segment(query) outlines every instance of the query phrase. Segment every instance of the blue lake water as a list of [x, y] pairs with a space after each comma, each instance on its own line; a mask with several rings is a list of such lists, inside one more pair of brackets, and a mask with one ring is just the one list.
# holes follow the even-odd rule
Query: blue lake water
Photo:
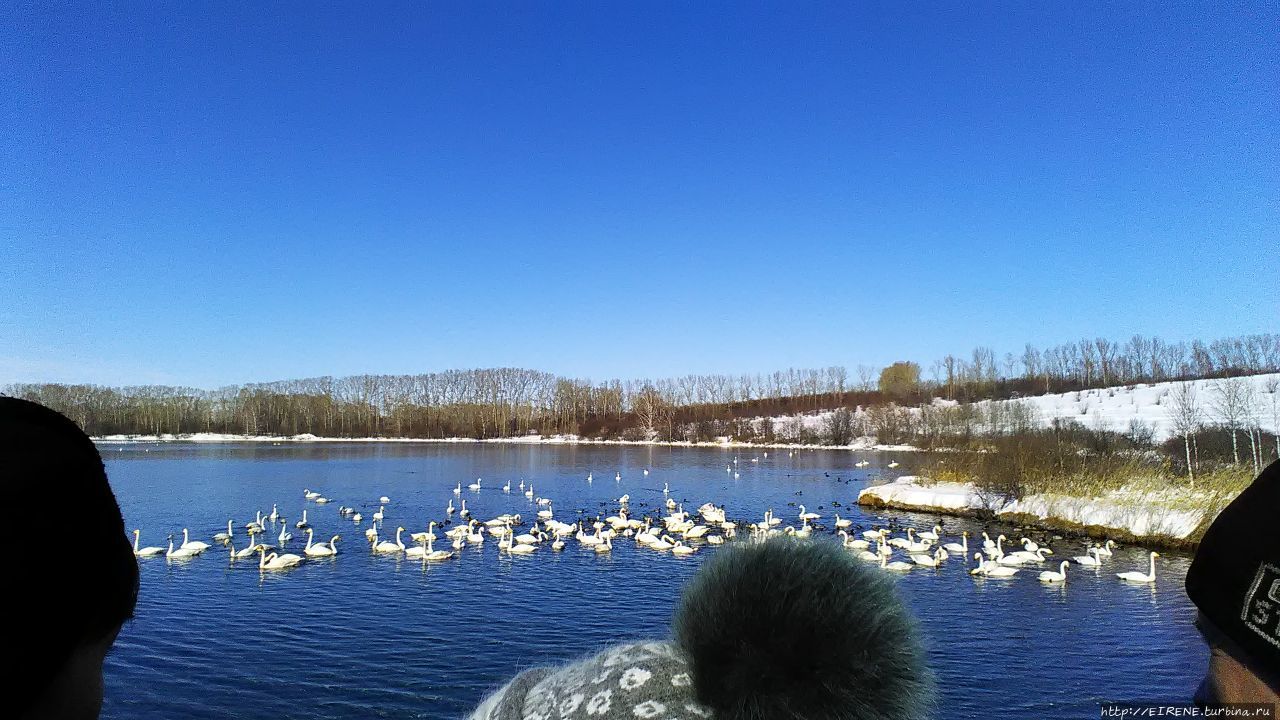
[[[220, 545], [191, 561], [143, 560], [137, 619], [127, 624], [107, 661], [104, 718], [445, 718], [463, 716], [490, 690], [529, 665], [564, 662], [623, 640], [664, 636], [681, 585], [716, 548], [682, 558], [620, 542], [605, 556], [572, 543], [560, 554], [545, 546], [527, 557], [501, 554], [493, 537], [443, 563], [427, 564], [370, 554], [363, 533], [381, 495], [391, 497], [385, 524], [420, 532], [430, 520], [444, 521], [455, 483], [479, 520], [514, 511], [532, 521], [534, 501], [499, 489], [507, 480], [533, 482], [537, 496], [553, 498], [557, 520], [616, 513], [615, 497], [628, 493], [634, 513], [658, 512], [664, 481], [689, 512], [708, 500], [726, 506], [730, 519], [754, 521], [768, 508], [792, 524], [802, 502], [829, 526], [836, 511], [865, 529], [890, 519], [925, 529], [937, 518], [909, 513], [864, 513], [852, 502], [872, 477], [910, 470], [911, 455], [896, 455], [903, 467], [883, 470], [889, 456], [845, 451], [769, 451], [623, 446], [354, 444], [102, 445], [102, 452], [129, 528], [141, 528], [143, 545], [164, 545], [167, 535], [190, 527], [193, 537], [208, 541], [234, 517], [241, 547], [244, 523], [276, 503], [296, 537], [289, 549], [300, 554], [306, 536], [292, 526], [305, 507], [318, 539], [341, 533], [337, 558], [310, 560], [292, 571], [263, 575], [254, 559], [231, 563]], [[1071, 567], [1066, 586], [1043, 586], [1031, 567], [1009, 580], [974, 579], [956, 557], [936, 571], [917, 569], [900, 577], [899, 589], [921, 620], [943, 696], [941, 718], [1095, 718], [1099, 702], [1140, 699], [1184, 700], [1192, 693], [1207, 659], [1192, 625], [1193, 609], [1181, 589], [1189, 558], [1166, 552], [1152, 586], [1133, 586], [1117, 580], [1113, 572], [1147, 567], [1144, 549], [1125, 546], [1099, 571]], [[340, 503], [360, 507], [367, 518], [359, 527], [337, 515]], [[945, 534], [985, 529], [966, 520], [945, 518]], [[303, 488], [319, 490], [334, 501], [326, 506], [303, 500]], [[1051, 540], [1059, 558], [1079, 554], [1082, 547]], [[479, 493], [464, 488], [478, 477], [485, 479]], [[724, 470], [738, 456], [738, 480]], [[852, 466], [863, 457], [873, 461], [865, 470]]]

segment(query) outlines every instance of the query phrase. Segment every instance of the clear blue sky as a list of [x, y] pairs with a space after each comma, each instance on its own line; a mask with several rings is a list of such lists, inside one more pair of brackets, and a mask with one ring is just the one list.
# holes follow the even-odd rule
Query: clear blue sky
[[933, 359], [984, 343], [1003, 351], [1100, 335], [1123, 338], [1137, 331], [1183, 340], [1280, 329], [1280, 12], [1275, 4], [1006, 3], [975, 10], [900, 3], [576, 2], [354, 2], [344, 9], [316, 3], [123, 3], [116, 9], [42, 3], [0, 11], [0, 383], [21, 380], [217, 385], [304, 376], [514, 365], [598, 379]]

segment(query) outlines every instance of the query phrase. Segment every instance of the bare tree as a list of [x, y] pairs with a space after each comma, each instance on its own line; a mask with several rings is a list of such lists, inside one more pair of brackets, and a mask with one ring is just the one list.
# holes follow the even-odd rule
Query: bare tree
[[1202, 423], [1202, 416], [1194, 383], [1187, 381], [1176, 384], [1170, 393], [1170, 399], [1166, 409], [1175, 430], [1184, 440], [1187, 470], [1190, 481], [1194, 486], [1194, 471], [1191, 455], [1191, 438], [1199, 429]]
[[1264, 387], [1265, 391], [1270, 395], [1270, 399], [1273, 435], [1275, 440], [1277, 457], [1280, 458], [1280, 378], [1272, 377], [1267, 379]]
[[1233, 454], [1233, 464], [1239, 464], [1237, 434], [1244, 424], [1249, 412], [1251, 386], [1241, 377], [1229, 377], [1216, 381], [1213, 385], [1214, 395], [1213, 409], [1224, 427], [1231, 433]]

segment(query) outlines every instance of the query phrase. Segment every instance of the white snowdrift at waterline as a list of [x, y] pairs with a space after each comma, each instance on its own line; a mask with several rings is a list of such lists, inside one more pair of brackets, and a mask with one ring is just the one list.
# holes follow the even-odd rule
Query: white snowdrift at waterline
[[988, 507], [989, 498], [984, 499], [973, 484], [942, 482], [925, 486], [918, 476], [902, 476], [892, 483], [865, 488], [859, 494], [859, 504], [866, 498], [873, 498], [884, 504], [905, 509], [949, 511], [990, 509], [999, 514], [1027, 514], [1043, 519], [1053, 518], [1080, 524], [1123, 530], [1137, 537], [1165, 536], [1181, 539], [1188, 538], [1202, 522], [1203, 516], [1201, 512], [1174, 509], [1167, 505], [1179, 497], [1179, 490], [1173, 489], [1160, 494], [1148, 494], [1138, 499], [1123, 491], [1117, 491], [1100, 498], [1086, 499], [1047, 493], [1027, 496], [995, 508]]

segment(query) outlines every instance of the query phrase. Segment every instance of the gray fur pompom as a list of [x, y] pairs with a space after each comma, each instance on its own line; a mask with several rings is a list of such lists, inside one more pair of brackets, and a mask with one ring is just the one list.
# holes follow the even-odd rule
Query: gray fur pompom
[[799, 542], [780, 537], [764, 543], [727, 548], [708, 561], [686, 588], [673, 622], [675, 641], [689, 657], [697, 700], [715, 710], [718, 720], [901, 720], [927, 717], [933, 709], [933, 683], [913, 618], [897, 596], [893, 581], [880, 570], [859, 564], [841, 548], [826, 542]]

